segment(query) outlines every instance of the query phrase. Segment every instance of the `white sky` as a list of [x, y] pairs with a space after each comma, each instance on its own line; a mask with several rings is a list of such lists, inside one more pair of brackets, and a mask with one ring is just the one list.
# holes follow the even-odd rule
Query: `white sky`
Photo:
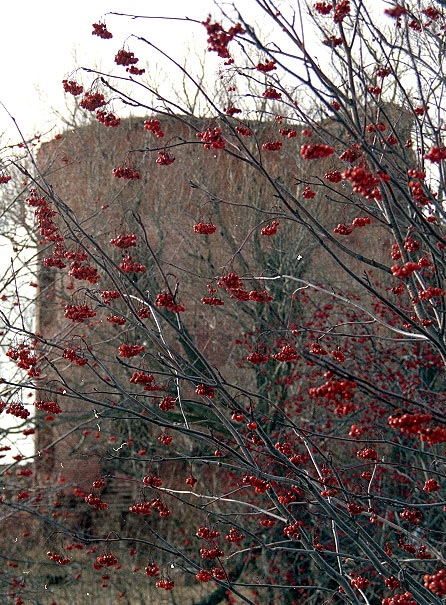
[[[104, 40], [91, 35], [93, 22], [97, 22], [108, 12], [114, 11], [141, 15], [187, 17], [204, 20], [209, 12], [218, 14], [211, 0], [166, 0], [162, 2], [151, 0], [82, 0], [69, 4], [53, 0], [23, 0], [19, 2], [2, 2], [0, 29], [0, 55], [2, 59], [0, 100], [17, 121], [25, 135], [43, 131], [55, 124], [56, 120], [52, 112], [52, 107], [64, 112], [65, 104], [61, 81], [69, 75], [76, 64], [89, 67], [102, 64], [108, 67], [113, 63], [113, 58], [130, 32], [142, 35], [180, 59], [188, 52], [186, 48], [194, 45], [203, 50], [206, 44], [206, 33], [203, 27], [180, 22], [168, 21], [131, 20], [123, 17], [109, 16], [104, 19], [108, 28], [113, 34], [113, 40]], [[6, 131], [14, 141], [18, 138], [10, 119], [0, 105], [0, 132]]]

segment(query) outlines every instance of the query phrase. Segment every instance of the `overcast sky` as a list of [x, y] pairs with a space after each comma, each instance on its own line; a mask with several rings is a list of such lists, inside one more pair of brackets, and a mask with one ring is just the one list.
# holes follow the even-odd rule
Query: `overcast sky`
[[[107, 26], [114, 36], [112, 40], [103, 40], [91, 35], [92, 29], [91, 24], [112, 11], [141, 15], [187, 17], [204, 20], [209, 12], [217, 14], [212, 0], [169, 0], [162, 2], [151, 0], [82, 0], [69, 4], [53, 0], [23, 0], [19, 2], [2, 3], [0, 27], [0, 55], [2, 59], [2, 83], [0, 89], [0, 100], [17, 121], [27, 136], [34, 132], [41, 132], [55, 124], [52, 107], [63, 112], [65, 105], [61, 80], [69, 76], [76, 64], [88, 67], [101, 64], [106, 67], [113, 63], [113, 57], [122, 46], [130, 32], [145, 36], [179, 59], [189, 52], [188, 48], [196, 44], [197, 49], [204, 49], [206, 42], [205, 30], [201, 27], [174, 21], [161, 21], [135, 20], [114, 16], [105, 16]], [[0, 131], [7, 131], [9, 136], [16, 139], [14, 128], [6, 112], [0, 106]]]

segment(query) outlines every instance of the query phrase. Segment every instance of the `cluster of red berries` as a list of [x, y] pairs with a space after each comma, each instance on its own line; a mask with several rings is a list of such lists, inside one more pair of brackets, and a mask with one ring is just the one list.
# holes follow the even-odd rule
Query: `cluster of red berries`
[[232, 116], [236, 114], [241, 113], [242, 110], [238, 108], [234, 107], [229, 107], [224, 110], [226, 115]]
[[136, 64], [139, 60], [139, 59], [135, 57], [133, 52], [127, 51], [121, 48], [115, 56], [115, 62], [118, 66], [119, 65], [127, 66]]
[[[340, 37], [335, 37], [337, 36], [333, 35], [328, 38], [323, 40], [323, 44], [332, 47], [330, 48], [335, 48], [340, 45], [344, 44], [344, 38]], [[332, 104], [336, 111], [340, 108], [339, 104], [336, 102], [337, 107], [334, 105], [335, 101]]]
[[351, 586], [357, 589], [362, 589], [366, 588], [370, 585], [370, 581], [368, 579], [361, 576], [359, 576], [351, 580]]
[[303, 144], [300, 150], [301, 157], [307, 160], [320, 158], [327, 157], [333, 153], [334, 153], [333, 147], [323, 144]]
[[197, 385], [195, 392], [198, 395], [205, 396], [210, 398], [213, 399], [215, 395], [215, 389], [206, 385]]
[[342, 0], [336, 4], [334, 16], [334, 22], [337, 23], [342, 23], [343, 19], [350, 13], [350, 4], [349, 0]]
[[169, 411], [174, 409], [175, 407], [175, 399], [172, 397], [164, 397], [160, 402], [159, 404], [159, 408], [163, 411]]
[[209, 16], [206, 21], [202, 22], [206, 29], [208, 36], [207, 41], [208, 45], [208, 51], [217, 52], [218, 56], [226, 59], [230, 59], [230, 55], [227, 47], [236, 35], [245, 33], [240, 23], [238, 23], [227, 31], [226, 32], [218, 22], [211, 23]]
[[203, 582], [208, 582], [211, 580], [212, 574], [210, 571], [204, 570], [203, 569], [195, 576], [198, 581]]
[[97, 563], [103, 566], [110, 567], [115, 565], [118, 563], [118, 559], [112, 554], [108, 554], [97, 557]]
[[327, 4], [327, 3], [323, 1], [321, 2], [317, 2], [312, 5], [316, 12], [317, 12], [321, 15], [326, 15], [330, 13], [333, 7], [331, 4]]
[[146, 515], [150, 515], [151, 513], [151, 509], [152, 507], [151, 502], [141, 502], [136, 504], [129, 507], [129, 511], [136, 514]]
[[138, 309], [137, 310], [137, 314], [140, 319], [146, 319], [150, 317], [151, 316], [151, 312], [149, 307], [142, 307]]
[[146, 374], [145, 372], [141, 371], [139, 372], [135, 371], [129, 381], [130, 383], [137, 384], [147, 385], [151, 383], [154, 379], [154, 376], [151, 374]]
[[170, 509], [158, 498], [157, 498], [153, 500], [152, 499], [151, 506], [156, 510], [158, 510], [160, 517], [165, 518], [167, 518], [171, 513]]
[[201, 139], [204, 144], [204, 148], [207, 150], [211, 149], [224, 149], [226, 143], [225, 139], [221, 135], [221, 128], [217, 126], [216, 128], [209, 127], [204, 131], [196, 133], [196, 136]]
[[338, 224], [336, 228], [333, 229], [333, 232], [342, 235], [346, 236], [351, 234], [353, 230], [351, 227], [344, 224]]
[[419, 434], [423, 429], [423, 425], [430, 423], [432, 418], [429, 414], [412, 414], [404, 413], [406, 414], [395, 416], [388, 416], [388, 423], [392, 428], [397, 429], [406, 434]]
[[274, 359], [281, 362], [289, 362], [293, 360], [299, 359], [299, 357], [296, 352], [294, 348], [290, 345], [289, 344], [284, 346], [280, 352], [274, 355], [273, 356], [273, 360]]
[[165, 136], [163, 131], [161, 130], [161, 126], [159, 120], [155, 119], [150, 119], [152, 120], [148, 120], [144, 121], [144, 129], [149, 131], [153, 133], [157, 138], [161, 138]]
[[221, 535], [219, 531], [217, 530], [211, 530], [209, 527], [205, 526], [200, 526], [197, 531], [196, 534], [197, 537], [211, 541], [217, 539]]
[[276, 100], [280, 100], [282, 96], [282, 94], [273, 88], [267, 88], [262, 94], [262, 96], [266, 99]]
[[125, 324], [126, 323], [126, 319], [125, 317], [121, 317], [114, 315], [116, 316], [110, 316], [106, 318], [107, 321], [116, 325], [118, 325], [120, 326]]
[[201, 556], [203, 559], [214, 560], [218, 558], [223, 558], [225, 555], [223, 551], [218, 547], [215, 547], [211, 549], [205, 548], [201, 548], [200, 551]]
[[158, 488], [157, 487], [162, 487], [162, 482], [161, 478], [154, 476], [150, 475], [143, 478], [143, 482], [145, 486]]
[[171, 444], [173, 437], [164, 433], [162, 433], [158, 438], [159, 441], [164, 445], [168, 446]]
[[63, 358], [68, 360], [69, 361], [73, 362], [74, 361], [76, 365], [81, 366], [87, 365], [88, 361], [86, 358], [79, 358], [75, 349], [65, 349], [63, 352]]
[[408, 261], [402, 267], [398, 264], [396, 264], [391, 267], [391, 271], [394, 276], [403, 279], [410, 277], [414, 272], [420, 269], [420, 267], [418, 263]]
[[63, 566], [71, 562], [69, 558], [63, 558], [61, 555], [48, 551], [47, 554], [51, 561], [56, 561], [59, 565]]
[[238, 546], [241, 542], [246, 536], [239, 531], [239, 530], [235, 528], [231, 528], [229, 532], [225, 537], [226, 541], [232, 543], [238, 544]]
[[185, 311], [185, 307], [175, 303], [173, 296], [169, 293], [163, 292], [165, 293], [158, 293], [155, 303], [156, 306], [164, 307], [168, 310], [177, 313]]
[[8, 183], [11, 179], [12, 177], [9, 175], [0, 175], [0, 184], [4, 184]]
[[157, 588], [161, 588], [165, 590], [172, 590], [174, 586], [174, 582], [171, 580], [161, 580], [156, 582], [156, 586]]
[[96, 35], [103, 39], [109, 39], [113, 37], [113, 36], [107, 29], [105, 24], [103, 23], [93, 23], [92, 26], [93, 28], [92, 35]]
[[241, 136], [252, 136], [252, 131], [248, 128], [239, 126], [235, 128], [236, 132]]
[[424, 577], [424, 586], [435, 594], [441, 596], [446, 595], [446, 569], [442, 569], [435, 574], [430, 575], [426, 574]]
[[406, 507], [403, 511], [399, 513], [401, 518], [405, 520], [410, 523], [418, 525], [420, 522], [423, 516], [420, 510]]
[[10, 359], [17, 362], [17, 367], [21, 369], [29, 370], [27, 375], [37, 376], [40, 372], [40, 370], [37, 370], [35, 366], [38, 362], [37, 357], [31, 355], [31, 351], [29, 347], [28, 347], [22, 343], [18, 345], [16, 349], [10, 349], [5, 353]]
[[96, 113], [96, 117], [99, 122], [104, 124], [107, 127], [111, 127], [115, 128], [119, 126], [121, 121], [120, 118], [116, 117], [112, 112], [107, 113], [103, 111], [97, 111]]
[[365, 509], [362, 505], [358, 505], [354, 503], [349, 503], [347, 507], [348, 512], [353, 515], [357, 515], [363, 512]]
[[93, 266], [88, 266], [82, 265], [77, 261], [71, 262], [70, 269], [68, 275], [76, 279], [81, 280], [85, 280], [92, 284], [96, 284], [96, 282], [101, 278], [97, 271]]
[[384, 598], [382, 601], [382, 605], [417, 605], [417, 603], [412, 597], [412, 593], [408, 592], [397, 594], [391, 597]]
[[368, 224], [371, 224], [371, 220], [370, 217], [358, 217], [353, 220], [352, 225], [354, 227], [362, 227]]
[[274, 70], [277, 69], [275, 62], [272, 60], [270, 60], [263, 64], [259, 62], [256, 66], [256, 70], [260, 71], [261, 72], [266, 73]]
[[96, 313], [90, 309], [88, 305], [66, 305], [65, 310], [64, 317], [78, 323], [83, 323], [85, 319], [91, 318], [96, 316]]
[[260, 303], [273, 301], [273, 297], [268, 294], [266, 290], [260, 291], [253, 290], [249, 292], [248, 296], [248, 300], [249, 300]]
[[268, 354], [264, 355], [258, 351], [254, 351], [254, 352], [247, 356], [246, 360], [255, 365], [260, 365], [265, 363], [269, 360], [269, 356]]
[[121, 167], [114, 168], [112, 172], [113, 172], [113, 176], [117, 178], [121, 178], [127, 180], [138, 180], [141, 178], [139, 173], [133, 169], [129, 166], [119, 166]]
[[357, 451], [356, 456], [364, 460], [377, 460], [378, 456], [377, 451], [374, 449], [369, 447], [365, 447], [361, 450]]
[[369, 170], [363, 167], [358, 166], [346, 169], [342, 174], [342, 178], [350, 180], [352, 184], [353, 192], [357, 193], [367, 199], [374, 199], [378, 201], [383, 198], [378, 188], [380, 180], [379, 178], [373, 176]]
[[58, 228], [52, 220], [56, 213], [56, 212], [50, 209], [46, 200], [44, 197], [38, 197], [36, 188], [32, 188], [30, 191], [30, 196], [26, 200], [28, 205], [36, 208], [34, 212], [40, 231], [40, 235], [44, 236], [46, 241], [51, 241], [58, 242], [63, 240], [62, 236], [58, 235]]
[[433, 146], [425, 156], [425, 160], [426, 158], [432, 162], [438, 163], [445, 159], [446, 159], [446, 147], [439, 147]]
[[126, 249], [137, 245], [137, 234], [122, 234], [114, 238], [110, 239], [109, 242], [112, 245], [117, 247], [121, 249]]
[[262, 228], [260, 233], [264, 236], [271, 236], [277, 233], [277, 228], [279, 224], [279, 222], [274, 220], [271, 224]]
[[185, 481], [186, 484], [193, 488], [198, 481], [194, 476], [189, 476]]
[[297, 132], [295, 129], [285, 128], [283, 129], [279, 129], [279, 131], [280, 135], [289, 138], [289, 139], [294, 138], [297, 136]]
[[118, 348], [119, 356], [121, 357], [130, 358], [136, 356], [142, 352], [145, 348], [142, 344], [141, 346], [134, 344], [136, 345], [128, 345], [124, 343]]
[[62, 82], [63, 86], [65, 92], [68, 93], [72, 94], [73, 96], [77, 96], [83, 92], [83, 86], [79, 85], [74, 81], [63, 80]]
[[26, 410], [22, 403], [11, 403], [6, 409], [6, 414], [10, 414], [16, 417], [23, 419], [25, 419], [30, 416], [30, 411]]
[[312, 199], [315, 197], [316, 193], [313, 191], [312, 191], [310, 186], [307, 186], [304, 191], [303, 194], [303, 198], [306, 199]]
[[98, 497], [94, 496], [95, 495], [91, 493], [86, 496], [85, 495], [84, 501], [91, 506], [97, 509], [98, 510], [103, 510], [107, 508], [108, 504], [104, 502]]
[[126, 72], [127, 72], [133, 75], [142, 75], [144, 72], [145, 74], [145, 69], [140, 69], [135, 66], [136, 65], [131, 65], [131, 66], [126, 68]]
[[254, 476], [244, 475], [242, 478], [242, 485], [250, 485], [255, 488], [255, 493], [263, 493], [267, 491], [270, 487], [269, 483], [265, 481]]
[[88, 91], [80, 102], [79, 106], [91, 112], [96, 111], [100, 107], [105, 106], [106, 102], [103, 94], [99, 93], [88, 93]]
[[145, 574], [150, 577], [155, 577], [159, 575], [159, 567], [154, 563], [149, 563], [145, 568]]
[[286, 536], [292, 540], [298, 541], [302, 538], [301, 534], [299, 530], [303, 523], [299, 521], [298, 521], [293, 524], [284, 527], [283, 532]]
[[138, 261], [133, 261], [133, 257], [130, 255], [123, 259], [119, 266], [121, 270], [125, 273], [141, 273], [146, 271], [146, 266], [137, 262]]
[[220, 306], [224, 305], [224, 301], [217, 297], [213, 296], [208, 296], [210, 297], [205, 297], [201, 298], [202, 305], [203, 304], [204, 304], [212, 306]]
[[205, 224], [200, 222], [192, 227], [194, 228], [194, 232], [200, 234], [211, 234], [215, 233], [216, 229], [215, 225], [211, 223]]
[[62, 411], [60, 407], [56, 402], [48, 401], [36, 401], [35, 403], [35, 407], [40, 410], [53, 414], [60, 414]]
[[435, 479], [430, 479], [425, 482], [425, 484], [422, 490], [431, 493], [439, 490], [441, 487], [437, 482]]
[[175, 157], [166, 152], [159, 151], [158, 153], [158, 157], [155, 162], [159, 165], [167, 166], [172, 164], [175, 160]]
[[60, 269], [62, 269], [66, 267], [66, 265], [61, 259], [52, 257], [45, 257], [43, 260], [43, 266], [46, 267], [56, 267]]

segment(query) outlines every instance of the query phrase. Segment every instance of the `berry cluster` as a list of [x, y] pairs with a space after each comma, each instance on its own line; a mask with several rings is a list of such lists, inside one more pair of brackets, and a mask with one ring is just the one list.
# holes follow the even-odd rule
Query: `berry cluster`
[[269, 355], [264, 355], [258, 351], [254, 351], [249, 355], [245, 359], [254, 365], [260, 365], [266, 363], [269, 359]]
[[213, 296], [208, 296], [210, 297], [205, 297], [201, 298], [202, 305], [203, 304], [204, 304], [212, 306], [220, 306], [224, 305], [224, 300], [223, 302], [220, 298]]
[[[332, 47], [330, 48], [334, 48], [344, 43], [344, 38], [340, 37], [335, 37], [337, 36], [333, 35], [328, 38], [323, 40], [323, 44]], [[332, 104], [336, 111], [340, 108], [340, 105], [335, 101], [333, 101]], [[336, 103], [336, 106], [333, 104]]]
[[439, 147], [433, 146], [425, 156], [425, 159], [427, 159], [434, 163], [439, 163], [444, 159], [446, 159], [446, 147]]
[[73, 362], [74, 361], [76, 365], [81, 366], [87, 365], [88, 361], [86, 358], [79, 358], [75, 349], [65, 349], [63, 352], [63, 358], [68, 360], [69, 361]]
[[206, 385], [197, 385], [195, 392], [198, 395], [205, 396], [210, 398], [213, 399], [215, 395], [215, 389]]
[[127, 318], [118, 316], [114, 315], [116, 316], [110, 316], [106, 318], [107, 321], [116, 325], [118, 325], [120, 326], [125, 324], [126, 323], [126, 319]]
[[65, 310], [64, 317], [78, 323], [83, 323], [86, 319], [91, 318], [96, 316], [96, 313], [90, 309], [88, 305], [66, 305]]
[[192, 227], [194, 228], [194, 232], [200, 234], [211, 234], [215, 233], [216, 229], [215, 225], [211, 223], [205, 224], [200, 222]]
[[146, 515], [150, 515], [151, 513], [151, 502], [141, 502], [136, 504], [129, 507], [129, 511], [136, 514]]
[[60, 407], [56, 402], [48, 401], [36, 401], [35, 403], [35, 407], [40, 410], [53, 414], [60, 414], [62, 411]]
[[106, 102], [103, 94], [99, 93], [88, 93], [88, 91], [80, 102], [79, 106], [91, 112], [96, 111], [99, 107], [104, 106]]
[[310, 186], [307, 186], [304, 191], [303, 194], [303, 198], [306, 199], [312, 199], [315, 197], [316, 193], [313, 191], [312, 191]]
[[159, 404], [159, 408], [163, 411], [169, 411], [174, 409], [175, 407], [175, 399], [172, 397], [164, 397], [160, 402]]
[[51, 561], [55, 561], [56, 562], [61, 566], [63, 566], [71, 562], [69, 558], [63, 558], [61, 555], [48, 551], [47, 554]]
[[6, 409], [6, 414], [10, 414], [14, 416], [25, 420], [26, 418], [30, 416], [30, 411], [26, 410], [22, 403], [11, 403]]
[[366, 588], [370, 585], [370, 581], [368, 579], [361, 576], [359, 576], [351, 580], [351, 586], [357, 589], [362, 589]]
[[135, 371], [129, 381], [130, 383], [137, 384], [147, 385], [151, 383], [154, 379], [154, 376], [151, 374], [147, 374], [142, 371], [139, 372]]
[[417, 603], [412, 597], [412, 595], [409, 591], [404, 593], [397, 594], [392, 597], [388, 597], [382, 600], [382, 605], [417, 605]]
[[435, 594], [441, 596], [446, 595], [446, 569], [443, 568], [435, 574], [430, 575], [426, 574], [424, 577], [424, 586]]
[[263, 64], [259, 62], [256, 66], [256, 69], [261, 72], [266, 73], [274, 70], [277, 69], [275, 62], [272, 60], [270, 60]]
[[111, 112], [107, 113], [103, 111], [98, 110], [96, 113], [96, 117], [99, 122], [104, 124], [107, 127], [111, 127], [115, 128], [119, 126], [121, 120], [112, 113]]
[[422, 490], [431, 493], [439, 490], [441, 487], [437, 482], [435, 479], [430, 479], [425, 482], [425, 484]]
[[104, 502], [98, 497], [94, 496], [95, 495], [91, 493], [84, 497], [84, 501], [91, 506], [97, 509], [98, 510], [103, 510], [107, 508], [108, 508], [108, 504]]
[[159, 575], [159, 567], [154, 563], [149, 563], [145, 568], [145, 574], [150, 577], [155, 577]]
[[380, 180], [376, 177], [374, 177], [370, 171], [364, 167], [356, 166], [356, 167], [347, 169], [342, 173], [342, 177], [349, 180], [352, 184], [353, 192], [357, 193], [367, 199], [374, 199], [379, 200], [383, 198], [378, 188]]
[[418, 525], [420, 522], [423, 516], [420, 510], [406, 507], [403, 511], [399, 513], [401, 518], [405, 520], [410, 523]]
[[77, 261], [71, 262], [70, 269], [68, 275], [76, 279], [81, 280], [85, 280], [92, 284], [96, 284], [96, 282], [101, 278], [97, 271], [93, 266], [88, 266], [82, 265]]
[[218, 558], [223, 558], [225, 555], [223, 551], [218, 547], [215, 547], [211, 549], [205, 548], [201, 548], [200, 551], [201, 556], [203, 559], [214, 560]]
[[124, 343], [118, 348], [119, 356], [121, 357], [130, 358], [136, 356], [142, 352], [145, 348], [142, 344], [141, 346], [134, 344], [136, 345], [128, 345]]
[[280, 100], [282, 96], [282, 94], [273, 88], [267, 88], [262, 94], [262, 96], [266, 99], [276, 100]]
[[330, 146], [323, 144], [303, 144], [300, 150], [301, 157], [307, 160], [320, 158], [327, 157], [334, 153], [334, 149]]
[[204, 131], [196, 133], [196, 136], [201, 139], [202, 143], [204, 143], [204, 147], [206, 150], [213, 149], [224, 149], [226, 143], [225, 139], [221, 135], [221, 128], [217, 126], [218, 127], [213, 128], [209, 127]]
[[177, 313], [185, 311], [185, 307], [175, 303], [173, 296], [169, 293], [163, 292], [165, 293], [158, 293], [155, 303], [156, 306], [164, 307], [168, 310]]
[[114, 238], [110, 239], [109, 242], [112, 245], [117, 247], [121, 249], [126, 249], [133, 246], [137, 245], [137, 234], [122, 234]]
[[144, 129], [149, 131], [153, 133], [157, 138], [161, 138], [165, 136], [163, 130], [162, 132], [159, 120], [155, 119], [150, 119], [152, 120], [148, 120], [144, 121]]
[[241, 136], [252, 136], [252, 131], [248, 128], [239, 126], [235, 128], [236, 132]]
[[273, 359], [283, 362], [288, 362], [299, 359], [299, 357], [296, 352], [294, 348], [290, 345], [285, 345], [280, 352], [274, 355], [273, 354]]
[[165, 505], [162, 502], [159, 498], [155, 498], [157, 499], [152, 500], [151, 505], [155, 510], [158, 510], [160, 517], [165, 518], [167, 518], [171, 513], [170, 509]]
[[172, 590], [174, 586], [174, 582], [171, 580], [161, 580], [156, 582], [156, 586], [157, 588], [161, 588], [165, 590]]
[[195, 576], [198, 581], [203, 582], [208, 582], [211, 580], [212, 574], [210, 571], [204, 570], [203, 569]]
[[208, 34], [207, 43], [209, 44], [208, 51], [217, 52], [218, 56], [226, 59], [230, 59], [230, 55], [227, 47], [236, 35], [245, 33], [240, 23], [238, 23], [227, 31], [226, 32], [218, 22], [211, 23], [209, 16], [206, 21], [202, 22], [206, 29]]
[[267, 491], [270, 487], [269, 483], [265, 481], [254, 476], [244, 475], [242, 478], [242, 485], [250, 485], [255, 488], [255, 493], [263, 493]]
[[63, 87], [65, 92], [68, 93], [72, 94], [73, 96], [77, 96], [83, 92], [83, 86], [79, 85], [74, 81], [62, 80]]
[[109, 39], [113, 37], [113, 35], [107, 29], [105, 23], [93, 23], [92, 26], [93, 28], [92, 35], [96, 35], [103, 39]]
[[135, 57], [133, 52], [127, 51], [121, 48], [115, 56], [115, 63], [118, 65], [128, 66], [136, 64], [140, 60]]
[[285, 128], [283, 129], [279, 129], [279, 132], [281, 136], [285, 136], [288, 138], [294, 138], [297, 136], [297, 132], [295, 129]]
[[118, 559], [112, 554], [108, 554], [97, 557], [97, 563], [104, 566], [109, 567], [116, 565], [118, 563]]
[[123, 259], [119, 266], [121, 270], [125, 273], [141, 273], [146, 271], [146, 266], [138, 263], [137, 261], [133, 261], [133, 257], [130, 255]]
[[317, 12], [321, 15], [326, 15], [330, 13], [333, 7], [331, 4], [327, 4], [326, 2], [322, 1], [320, 2], [316, 2], [316, 3], [312, 5], [316, 12]]
[[113, 176], [117, 178], [121, 178], [127, 180], [138, 180], [141, 178], [139, 173], [133, 169], [129, 166], [119, 166], [121, 167], [114, 168], [112, 172], [113, 172]]
[[145, 486], [158, 488], [157, 487], [162, 487], [162, 482], [161, 478], [154, 476], [150, 475], [143, 478], [143, 482]]
[[357, 451], [356, 456], [364, 460], [377, 460], [378, 456], [377, 451], [374, 449], [369, 447], [365, 447], [361, 450]]
[[293, 524], [284, 527], [283, 532], [286, 536], [292, 540], [299, 541], [302, 537], [300, 532], [299, 530], [302, 525], [302, 522], [298, 521]]
[[11, 179], [12, 177], [9, 175], [0, 175], [0, 184], [4, 184], [8, 183]]
[[170, 165], [175, 161], [175, 157], [166, 152], [159, 151], [158, 153], [158, 157], [155, 162], [159, 165], [166, 166]]
[[279, 224], [279, 222], [274, 220], [271, 224], [262, 228], [260, 234], [264, 236], [271, 236], [277, 233], [277, 228]]
[[196, 534], [197, 537], [211, 541], [217, 539], [221, 535], [219, 531], [217, 530], [211, 530], [209, 527], [205, 526], [200, 526], [197, 531]]
[[231, 528], [229, 532], [225, 537], [226, 541], [232, 543], [238, 544], [239, 545], [246, 536], [239, 531], [239, 530], [235, 528]]

